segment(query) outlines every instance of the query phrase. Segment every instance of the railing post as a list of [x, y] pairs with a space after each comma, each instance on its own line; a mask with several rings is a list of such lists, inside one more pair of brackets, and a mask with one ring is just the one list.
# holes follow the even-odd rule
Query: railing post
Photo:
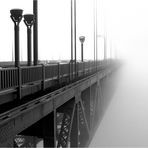
[[21, 86], [22, 84], [21, 83], [22, 79], [21, 68], [19, 65], [18, 70], [18, 98], [21, 99], [22, 97]]
[[45, 65], [43, 63], [42, 68], [42, 90], [46, 89], [45, 88]]
[[20, 66], [20, 57], [19, 53], [20, 55], [19, 42], [19, 25], [21, 21], [22, 17], [23, 10], [21, 9], [12, 9], [11, 11], [10, 9], [11, 16], [10, 16], [13, 22], [14, 22], [14, 26], [15, 36], [14, 34], [15, 38], [15, 66], [18, 67]]
[[58, 61], [58, 82], [60, 85], [60, 63]]
[[2, 85], [1, 80], [1, 68], [0, 71], [0, 91], [1, 89], [1, 83]]
[[69, 62], [69, 84], [71, 80], [71, 62]]

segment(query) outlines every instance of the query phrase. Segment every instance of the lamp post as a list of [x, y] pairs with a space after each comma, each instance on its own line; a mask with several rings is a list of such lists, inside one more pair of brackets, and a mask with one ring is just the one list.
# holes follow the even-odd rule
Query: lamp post
[[84, 58], [83, 60], [83, 44], [85, 40], [85, 37], [84, 36], [80, 36], [79, 39], [81, 43], [81, 60], [83, 63]]
[[31, 28], [34, 22], [34, 15], [32, 14], [27, 14], [25, 15], [24, 16], [24, 23], [26, 24], [27, 28], [27, 58], [28, 66], [31, 66], [32, 61], [32, 57], [31, 42]]
[[19, 42], [19, 25], [21, 21], [22, 17], [23, 10], [21, 9], [12, 9], [11, 11], [10, 9], [11, 16], [10, 16], [13, 22], [14, 22], [14, 26], [15, 36], [14, 34], [15, 38], [15, 67], [19, 67], [20, 65], [20, 57], [19, 53], [20, 55]]

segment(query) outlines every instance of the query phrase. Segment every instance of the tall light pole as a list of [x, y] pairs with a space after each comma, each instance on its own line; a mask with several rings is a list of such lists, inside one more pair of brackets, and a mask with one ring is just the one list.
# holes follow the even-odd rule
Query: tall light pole
[[84, 36], [80, 36], [79, 39], [81, 43], [81, 61], [83, 62], [84, 61], [83, 56], [83, 44], [85, 40], [85, 37]]
[[10, 9], [11, 16], [10, 16], [13, 22], [14, 22], [14, 26], [15, 36], [14, 34], [15, 38], [15, 67], [19, 67], [20, 65], [20, 56], [19, 41], [19, 25], [22, 19], [22, 15], [23, 11], [22, 9], [12, 9], [11, 11]]
[[21, 99], [21, 76], [20, 61], [20, 56], [19, 41], [19, 25], [22, 19], [22, 15], [23, 11], [22, 9], [13, 9], [11, 10], [10, 11], [11, 15], [11, 19], [12, 19], [14, 23], [15, 37], [15, 67], [19, 68], [18, 69], [18, 86], [17, 90], [19, 91], [17, 91], [18, 95], [17, 94], [18, 99]]
[[24, 23], [26, 24], [27, 28], [27, 56], [28, 66], [31, 66], [32, 61], [32, 57], [31, 42], [31, 28], [34, 22], [34, 15], [30, 14], [26, 14], [28, 15], [24, 15]]

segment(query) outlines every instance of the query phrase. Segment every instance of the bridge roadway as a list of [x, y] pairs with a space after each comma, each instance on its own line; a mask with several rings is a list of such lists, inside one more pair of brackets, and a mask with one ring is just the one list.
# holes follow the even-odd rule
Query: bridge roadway
[[101, 103], [103, 98], [101, 89], [103, 89], [103, 82], [108, 80], [107, 79], [113, 72], [118, 67], [114, 65], [106, 68], [106, 69], [97, 72], [84, 78], [63, 87], [55, 91], [45, 95], [36, 99], [0, 114], [0, 146], [5, 147], [13, 147], [15, 144], [16, 148], [19, 144], [24, 146], [28, 144], [36, 146], [37, 141], [33, 142], [34, 139], [30, 142], [23, 143], [23, 140], [17, 141], [17, 136], [20, 135], [26, 136], [37, 137], [43, 140], [44, 147], [66, 147], [68, 146], [73, 147], [77, 147], [88, 146], [91, 139], [101, 117]]

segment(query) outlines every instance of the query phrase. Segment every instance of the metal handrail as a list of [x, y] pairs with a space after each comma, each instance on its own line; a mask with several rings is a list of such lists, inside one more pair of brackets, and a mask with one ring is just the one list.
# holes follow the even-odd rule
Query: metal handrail
[[[4, 90], [6, 89], [13, 88], [24, 85], [31, 83], [40, 82], [42, 81], [44, 83], [45, 80], [50, 79], [58, 79], [66, 75], [68, 76], [72, 74], [70, 69], [71, 67], [71, 63], [57, 63], [55, 64], [42, 65], [32, 66], [23, 66], [19, 68], [15, 67], [11, 68], [1, 68], [0, 71], [0, 90]], [[83, 62], [77, 62], [77, 69], [78, 75], [86, 74], [90, 72], [92, 72], [92, 73], [99, 70], [104, 69], [104, 68], [114, 64], [113, 61], [103, 60], [97, 62], [97, 67], [94, 66], [96, 66], [93, 61]], [[19, 83], [19, 75], [20, 73], [20, 77], [21, 83]]]

